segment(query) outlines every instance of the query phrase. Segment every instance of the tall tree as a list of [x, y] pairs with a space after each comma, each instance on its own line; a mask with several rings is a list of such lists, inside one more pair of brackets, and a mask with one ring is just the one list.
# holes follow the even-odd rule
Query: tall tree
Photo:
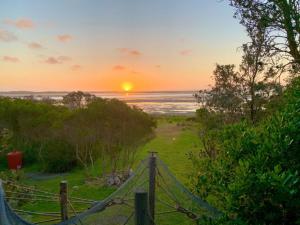
[[202, 107], [206, 108], [215, 112], [225, 113], [227, 121], [234, 121], [244, 115], [248, 116], [253, 123], [257, 120], [258, 113], [263, 110], [264, 106], [270, 98], [281, 93], [281, 85], [276, 80], [276, 71], [266, 63], [266, 56], [263, 50], [263, 38], [250, 44], [243, 44], [243, 50], [244, 54], [238, 71], [236, 71], [234, 65], [217, 65], [214, 74], [215, 85], [213, 86], [211, 90], [207, 90], [201, 91], [195, 95], [198, 101], [202, 103]]
[[241, 90], [241, 80], [239, 74], [235, 70], [235, 65], [221, 65], [217, 64], [213, 74], [214, 74], [214, 78], [215, 84], [211, 90], [203, 90], [194, 95], [202, 105], [207, 108], [211, 110], [220, 112], [225, 113], [235, 114], [241, 112], [241, 104], [243, 100], [240, 95], [242, 91]]
[[235, 16], [246, 29], [251, 39], [255, 38], [262, 33], [258, 31], [264, 30], [265, 36], [263, 47], [269, 52], [269, 56], [279, 64], [281, 68], [289, 65], [293, 72], [299, 74], [300, 70], [300, 0], [229, 0], [231, 5], [236, 9]]
[[252, 122], [256, 122], [258, 112], [262, 110], [265, 103], [267, 103], [270, 98], [281, 93], [282, 88], [280, 84], [276, 78], [278, 71], [274, 70], [273, 67], [269, 67], [267, 62], [268, 58], [266, 53], [263, 49], [263, 37], [260, 41], [258, 40], [249, 44], [244, 44], [243, 47], [244, 54], [240, 66], [239, 76], [240, 76], [242, 91], [243, 91], [244, 101], [246, 104], [245, 110], [249, 115]]
[[63, 97], [63, 101], [64, 105], [65, 105], [71, 109], [80, 108], [82, 108], [83, 107], [96, 98], [96, 96], [89, 93], [87, 93], [80, 91], [76, 91], [78, 92], [71, 92], [66, 95]]

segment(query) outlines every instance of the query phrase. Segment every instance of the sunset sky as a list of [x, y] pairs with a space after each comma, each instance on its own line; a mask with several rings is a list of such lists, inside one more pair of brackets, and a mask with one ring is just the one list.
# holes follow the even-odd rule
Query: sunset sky
[[0, 0], [1, 4], [0, 11], [0, 91], [22, 90], [35, 91], [69, 91], [74, 90], [97, 91], [120, 91], [125, 82], [131, 83], [134, 91], [183, 90], [195, 90], [207, 87], [212, 82], [211, 76], [216, 63], [239, 63], [241, 54], [238, 48], [247, 38], [242, 26], [233, 17], [233, 9], [228, 6], [228, 1], [212, 0]]

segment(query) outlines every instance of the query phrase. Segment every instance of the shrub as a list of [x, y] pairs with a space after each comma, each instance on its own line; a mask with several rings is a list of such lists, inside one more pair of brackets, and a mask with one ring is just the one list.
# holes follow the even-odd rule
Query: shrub
[[[0, 98], [0, 128], [5, 129], [12, 133], [11, 139], [7, 142], [11, 148], [16, 148], [24, 153], [24, 160], [26, 164], [39, 163], [43, 165], [43, 169], [48, 172], [64, 172], [69, 170], [79, 164], [87, 168], [100, 158], [104, 158], [103, 163], [108, 160], [114, 165], [109, 168], [114, 172], [118, 167], [125, 168], [129, 168], [134, 158], [137, 147], [150, 137], [152, 136], [155, 123], [152, 117], [137, 108], [129, 106], [125, 103], [116, 99], [110, 100], [92, 97], [85, 106], [68, 108], [61, 106], [57, 106], [46, 103], [27, 100]], [[0, 160], [4, 161], [4, 156], [0, 156]]]
[[202, 197], [224, 210], [228, 220], [231, 219], [228, 223], [236, 224], [232, 220], [241, 221], [247, 224], [300, 224], [300, 147], [300, 78], [296, 78], [285, 92], [281, 106], [282, 107], [255, 127], [244, 122], [227, 126], [219, 130], [215, 136], [218, 146], [216, 158], [203, 157], [199, 158], [193, 156], [193, 161], [198, 171], [198, 175], [196, 179], [195, 190]]
[[74, 154], [74, 147], [65, 141], [63, 140], [58, 139], [54, 139], [49, 141], [45, 144], [42, 154], [42, 159], [44, 170], [50, 172], [65, 172], [70, 170], [76, 166], [77, 165], [76, 161], [76, 157]]

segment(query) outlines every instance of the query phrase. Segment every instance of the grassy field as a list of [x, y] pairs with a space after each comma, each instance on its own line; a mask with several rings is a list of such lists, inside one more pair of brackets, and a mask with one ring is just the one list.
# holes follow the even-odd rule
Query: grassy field
[[[197, 124], [185, 117], [160, 117], [158, 120], [158, 125], [155, 132], [155, 137], [139, 149], [137, 155], [136, 160], [134, 164], [134, 168], [138, 165], [140, 161], [148, 156], [150, 150], [157, 152], [159, 157], [169, 166], [169, 168], [178, 179], [184, 184], [188, 184], [188, 176], [190, 173], [192, 168], [188, 158], [188, 152], [196, 151], [200, 148], [201, 144], [197, 134]], [[40, 189], [56, 193], [59, 191], [59, 184], [61, 180], [67, 180], [69, 187], [69, 194], [73, 197], [79, 197], [88, 199], [99, 200], [103, 199], [116, 190], [115, 188], [104, 186], [95, 179], [86, 180], [86, 174], [83, 170], [77, 169], [69, 173], [46, 177], [47, 178], [24, 179], [24, 183], [32, 186], [36, 186]], [[55, 202], [40, 202], [36, 201], [32, 203], [27, 203], [22, 206], [23, 210], [48, 212], [59, 211], [59, 205]], [[73, 204], [77, 211], [81, 211], [87, 208], [86, 204]], [[28, 217], [26, 219], [37, 221], [39, 217], [35, 216], [34, 218]], [[31, 167], [27, 171], [32, 171], [35, 167]]]
[[136, 163], [137, 163], [142, 159], [147, 157], [150, 151], [154, 151], [158, 153], [158, 157], [164, 161], [168, 166], [175, 176], [181, 181], [186, 184], [187, 180], [187, 175], [189, 175], [192, 168], [192, 164], [188, 159], [188, 153], [193, 152], [199, 150], [201, 143], [197, 133], [197, 126], [195, 122], [190, 122], [187, 118], [181, 117], [165, 117], [158, 120], [158, 126], [156, 130], [156, 137], [145, 145], [141, 149], [138, 153]]

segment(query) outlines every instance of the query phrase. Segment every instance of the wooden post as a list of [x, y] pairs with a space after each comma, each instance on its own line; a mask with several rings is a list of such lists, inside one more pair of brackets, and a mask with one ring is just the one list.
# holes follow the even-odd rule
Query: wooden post
[[61, 220], [64, 221], [68, 219], [68, 200], [67, 185], [67, 181], [61, 181], [60, 184], [60, 199], [61, 215]]
[[148, 193], [142, 190], [139, 190], [135, 192], [135, 225], [149, 225], [148, 209]]
[[156, 224], [154, 223], [155, 219], [155, 193], [156, 175], [156, 157], [155, 152], [151, 152], [150, 154], [149, 163], [149, 208], [150, 224], [152, 225]]

